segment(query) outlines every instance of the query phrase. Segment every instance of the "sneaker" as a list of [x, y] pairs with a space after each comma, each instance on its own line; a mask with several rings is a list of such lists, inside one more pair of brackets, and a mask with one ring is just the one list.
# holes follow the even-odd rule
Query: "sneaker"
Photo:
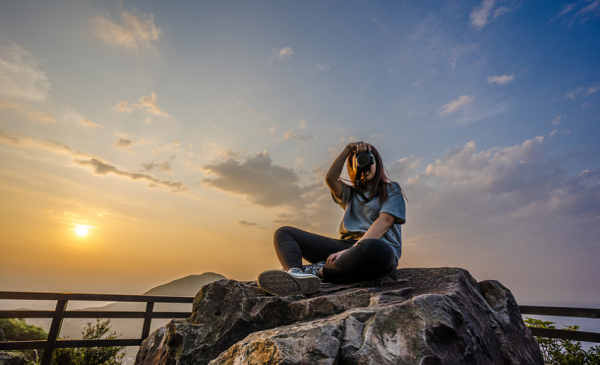
[[309, 265], [303, 265], [302, 268], [303, 272], [309, 274], [315, 275], [315, 276], [319, 277], [318, 272], [321, 268], [325, 266], [326, 262], [322, 261]]
[[259, 276], [257, 281], [259, 286], [264, 290], [273, 295], [283, 296], [284, 295], [309, 294], [313, 294], [319, 291], [321, 284], [321, 280], [315, 275], [304, 273], [298, 268], [293, 268], [289, 271], [277, 270], [269, 270], [262, 272]]

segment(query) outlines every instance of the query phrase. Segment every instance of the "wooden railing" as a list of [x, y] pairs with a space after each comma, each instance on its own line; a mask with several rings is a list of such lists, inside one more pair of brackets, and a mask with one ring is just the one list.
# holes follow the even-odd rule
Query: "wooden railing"
[[[44, 349], [41, 365], [50, 365], [54, 349], [59, 348], [94, 347], [123, 346], [139, 346], [148, 337], [152, 319], [189, 318], [192, 312], [154, 312], [154, 303], [193, 303], [193, 297], [130, 295], [53, 293], [27, 292], [6, 292], [0, 291], [0, 299], [25, 300], [57, 300], [56, 310], [0, 310], [0, 318], [52, 318], [47, 340], [0, 342], [0, 350]], [[136, 339], [66, 340], [58, 340], [63, 318], [144, 318], [141, 337]], [[136, 302], [146, 302], [146, 310], [142, 312], [128, 311], [86, 311], [82, 310], [66, 311], [68, 301]], [[518, 306], [522, 314], [600, 319], [600, 309], [530, 306]], [[600, 342], [600, 333], [555, 329], [529, 328], [534, 336], [592, 342]]]
[[[186, 318], [191, 316], [191, 312], [154, 312], [154, 303], [192, 303], [194, 298], [190, 297], [98, 294], [47, 293], [33, 292], [10, 292], [0, 291], [0, 299], [25, 300], [43, 300], [58, 301], [54, 310], [0, 310], [0, 318], [52, 318], [47, 340], [0, 342], [0, 350], [11, 350], [40, 349], [44, 350], [40, 365], [50, 365], [54, 349], [59, 348], [94, 347], [123, 346], [139, 346], [149, 335], [152, 319]], [[130, 339], [69, 340], [58, 340], [63, 318], [140, 318], [144, 319], [140, 338]], [[142, 312], [128, 311], [86, 311], [80, 310], [66, 311], [68, 301], [134, 302], [146, 302], [146, 310]]]
[[[600, 319], [600, 309], [592, 309], [565, 307], [553, 307], [531, 306], [525, 306], [523, 305], [519, 307], [521, 314], [539, 315], [552, 316], [585, 318]], [[561, 329], [550, 329], [529, 327], [534, 336], [582, 341], [600, 343], [600, 333], [577, 331], [572, 331]]]

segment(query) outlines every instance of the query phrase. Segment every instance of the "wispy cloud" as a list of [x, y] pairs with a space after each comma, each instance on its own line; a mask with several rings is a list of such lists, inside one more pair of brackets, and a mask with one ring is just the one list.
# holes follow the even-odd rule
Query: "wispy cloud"
[[514, 80], [515, 79], [515, 75], [503, 75], [501, 76], [488, 76], [487, 80], [489, 84], [495, 83], [499, 85], [503, 85], [508, 83]]
[[51, 86], [45, 72], [40, 69], [38, 59], [33, 56], [18, 45], [13, 43], [4, 44], [0, 42], [0, 99], [16, 102], [41, 102], [46, 100]]
[[276, 48], [272, 49], [273, 56], [272, 54], [271, 58], [267, 62], [271, 62], [276, 58], [281, 60], [288, 59], [294, 54], [294, 53], [291, 47], [287, 46], [289, 47], [280, 48], [282, 49]]
[[26, 115], [34, 121], [40, 124], [49, 124], [57, 122], [53, 117], [49, 116], [44, 113], [29, 106], [16, 103], [0, 102], [0, 109], [12, 109], [20, 114]]
[[[151, 114], [166, 117], [171, 117], [167, 112], [162, 111], [158, 105], [157, 98], [157, 94], [151, 91], [150, 96], [144, 96], [140, 98], [139, 103], [140, 104], [134, 103], [130, 105], [126, 100], [121, 101], [111, 109], [123, 113], [130, 113], [135, 108], [143, 110]], [[154, 122], [151, 118], [146, 118], [145, 122], [150, 124]]]
[[495, 0], [483, 0], [481, 4], [473, 9], [470, 15], [471, 24], [472, 28], [476, 30], [480, 30], [488, 23], [488, 19], [493, 8], [495, 4]]
[[98, 15], [90, 20], [94, 35], [110, 46], [118, 47], [135, 50], [148, 50], [156, 53], [156, 48], [155, 43], [158, 42], [162, 32], [160, 28], [155, 26], [153, 14], [144, 15], [134, 10], [133, 12], [125, 11], [121, 11], [121, 24], [118, 24], [108, 18]]
[[265, 229], [265, 227], [263, 227], [254, 222], [248, 222], [244, 220], [240, 220], [236, 222], [239, 226], [246, 227], [253, 227], [261, 229]]
[[600, 91], [600, 87], [599, 85], [595, 85], [585, 88], [581, 86], [580, 86], [571, 92], [567, 93], [564, 98], [575, 100], [583, 94], [583, 98], [584, 98], [597, 92]]
[[317, 138], [317, 135], [306, 135], [303, 133], [297, 133], [292, 129], [290, 130], [284, 134], [284, 139], [287, 140], [294, 140], [307, 141], [312, 139]]
[[12, 136], [0, 131], [0, 142], [11, 145], [21, 147], [33, 147], [53, 151], [53, 152], [64, 153], [74, 156], [81, 157], [94, 157], [93, 155], [79, 151], [73, 151], [70, 147], [59, 142], [48, 140], [40, 140], [34, 139], [30, 137], [22, 137]]
[[474, 96], [463, 95], [456, 100], [450, 102], [444, 105], [441, 109], [443, 109], [438, 113], [443, 116], [447, 115], [456, 111], [460, 109], [474, 101]]
[[162, 172], [170, 173], [172, 172], [170, 163], [168, 162], [161, 162], [159, 163], [143, 163], [142, 165], [146, 171], [150, 171], [155, 169]]
[[323, 71], [331, 69], [331, 66], [328, 64], [323, 65], [318, 62], [317, 61], [315, 66], [318, 71]]
[[136, 173], [120, 170], [114, 166], [103, 162], [96, 158], [88, 160], [75, 160], [75, 163], [80, 166], [92, 167], [94, 174], [104, 176], [110, 174], [112, 174], [132, 180], [145, 180], [153, 184], [169, 188], [172, 193], [184, 192], [190, 190], [180, 182], [173, 182], [161, 180], [145, 174]]
[[133, 142], [131, 140], [123, 138], [121, 138], [114, 143], [115, 147], [120, 148], [128, 148], [132, 146], [133, 146]]
[[80, 125], [81, 125], [85, 127], [94, 129], [99, 128], [104, 128], [103, 126], [95, 123], [89, 120], [85, 119], [82, 119], [79, 121]]
[[566, 117], [566, 114], [565, 114], [557, 116], [554, 120], [552, 120], [551, 124], [554, 125], [559, 125], [561, 124], [564, 117]]

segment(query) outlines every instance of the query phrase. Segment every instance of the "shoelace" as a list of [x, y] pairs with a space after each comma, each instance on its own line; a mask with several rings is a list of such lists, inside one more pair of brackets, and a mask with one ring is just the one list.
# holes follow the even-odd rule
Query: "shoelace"
[[309, 265], [305, 265], [302, 267], [304, 272], [310, 274], [314, 275], [318, 277], [319, 277], [318, 272], [325, 264], [325, 262], [320, 262], [313, 264]]

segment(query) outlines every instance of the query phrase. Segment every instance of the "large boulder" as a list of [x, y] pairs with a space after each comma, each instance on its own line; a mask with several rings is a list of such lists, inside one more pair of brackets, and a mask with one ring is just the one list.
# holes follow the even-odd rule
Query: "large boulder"
[[143, 342], [136, 359], [136, 365], [257, 364], [455, 364], [544, 364], [538, 344], [524, 324], [516, 302], [510, 291], [496, 280], [477, 282], [466, 270], [455, 268], [434, 268], [430, 269], [401, 269], [379, 279], [361, 283], [323, 286], [317, 294], [277, 297], [268, 295], [253, 282], [222, 280], [205, 285], [195, 298], [192, 317], [185, 320], [173, 320], [153, 333]]

